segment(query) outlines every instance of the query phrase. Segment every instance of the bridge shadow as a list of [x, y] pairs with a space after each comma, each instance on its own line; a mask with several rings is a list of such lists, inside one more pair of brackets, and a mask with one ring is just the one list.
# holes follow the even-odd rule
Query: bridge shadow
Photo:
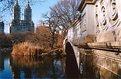
[[68, 41], [66, 44], [66, 49], [65, 47], [66, 51], [65, 49], [66, 55], [66, 65], [65, 69], [66, 77], [68, 79], [79, 79], [79, 75], [80, 76], [78, 67], [77, 62], [75, 56], [74, 51], [70, 43]]

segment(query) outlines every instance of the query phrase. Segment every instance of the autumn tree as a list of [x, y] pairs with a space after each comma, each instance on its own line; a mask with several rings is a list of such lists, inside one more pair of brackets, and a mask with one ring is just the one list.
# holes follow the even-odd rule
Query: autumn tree
[[46, 19], [43, 23], [47, 24], [51, 34], [51, 39], [52, 37], [51, 41], [52, 39], [51, 43], [52, 41], [52, 46], [51, 47], [53, 48], [57, 37], [55, 36], [57, 36], [58, 28], [59, 25], [58, 24], [59, 20], [58, 17], [54, 17], [53, 13], [51, 11], [50, 15], [46, 14], [45, 14], [42, 16]]
[[45, 46], [47, 46], [43, 48], [48, 48], [52, 47], [51, 33], [49, 29], [49, 27], [45, 26], [47, 25], [41, 24], [36, 28], [36, 33], [37, 37], [36, 35], [37, 39], [39, 39], [39, 41], [37, 41], [41, 44], [39, 45]]
[[51, 32], [52, 36], [52, 45], [54, 45], [55, 41], [55, 36], [57, 36], [56, 33], [61, 30], [62, 32], [63, 30], [62, 34], [63, 32], [62, 38], [63, 40], [65, 36], [69, 27], [71, 27], [73, 23], [77, 18], [79, 14], [79, 12], [77, 10], [80, 0], [59, 0], [57, 4], [53, 7], [49, 8], [51, 9], [50, 14], [45, 14], [43, 15], [45, 19], [44, 24], [45, 22], [48, 26]]

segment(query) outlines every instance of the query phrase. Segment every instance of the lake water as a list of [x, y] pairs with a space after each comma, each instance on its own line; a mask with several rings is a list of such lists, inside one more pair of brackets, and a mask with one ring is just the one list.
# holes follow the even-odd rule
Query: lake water
[[[4, 54], [0, 54], [0, 79], [35, 79], [121, 79], [121, 64], [118, 59], [118, 63], [115, 59], [115, 62], [111, 57], [111, 59], [109, 58], [105, 60], [105, 58], [100, 56], [87, 55], [85, 56], [81, 55], [80, 58], [80, 66], [79, 70], [76, 61], [74, 57], [75, 57], [74, 55], [60, 56], [42, 56], [38, 57], [34, 56], [13, 56]], [[102, 51], [104, 52], [99, 51], [102, 53], [106, 53], [107, 55], [107, 52]], [[102, 65], [98, 67], [98, 65], [96, 67], [96, 63], [97, 64]], [[114, 54], [113, 56], [115, 56]], [[110, 53], [111, 55], [111, 52]]]
[[51, 56], [35, 57], [26, 56], [20, 57], [22, 56], [18, 57], [20, 56], [11, 56], [9, 55], [5, 56], [0, 54], [0, 79], [11, 79], [16, 78], [25, 79], [27, 78], [31, 79], [29, 78], [36, 79], [65, 79], [65, 57], [59, 57]]

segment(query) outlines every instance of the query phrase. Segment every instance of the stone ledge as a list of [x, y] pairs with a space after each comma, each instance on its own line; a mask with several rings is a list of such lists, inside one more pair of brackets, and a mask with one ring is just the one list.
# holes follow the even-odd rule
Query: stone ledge
[[74, 45], [80, 48], [89, 49], [94, 49], [101, 50], [110, 51], [117, 52], [121, 52], [121, 42], [99, 42], [95, 43], [88, 43], [76, 45]]
[[121, 42], [99, 42], [95, 43], [87, 43], [87, 44], [91, 49], [91, 47], [96, 48], [96, 47], [103, 48], [121, 48]]

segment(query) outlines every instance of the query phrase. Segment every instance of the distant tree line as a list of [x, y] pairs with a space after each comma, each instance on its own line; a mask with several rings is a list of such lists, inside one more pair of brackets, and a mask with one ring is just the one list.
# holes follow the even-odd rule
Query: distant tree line
[[62, 41], [63, 43], [62, 35], [58, 33], [55, 34], [54, 38], [54, 42], [53, 44], [52, 35], [50, 29], [48, 27], [44, 25], [40, 25], [36, 28], [36, 32], [34, 33], [28, 32], [18, 33], [4, 34], [5, 33], [1, 34], [0, 35], [0, 47], [4, 48], [11, 47], [12, 47], [16, 44], [22, 43], [25, 42], [29, 42], [41, 47], [41, 48], [45, 49], [49, 49], [58, 48], [62, 47]]

